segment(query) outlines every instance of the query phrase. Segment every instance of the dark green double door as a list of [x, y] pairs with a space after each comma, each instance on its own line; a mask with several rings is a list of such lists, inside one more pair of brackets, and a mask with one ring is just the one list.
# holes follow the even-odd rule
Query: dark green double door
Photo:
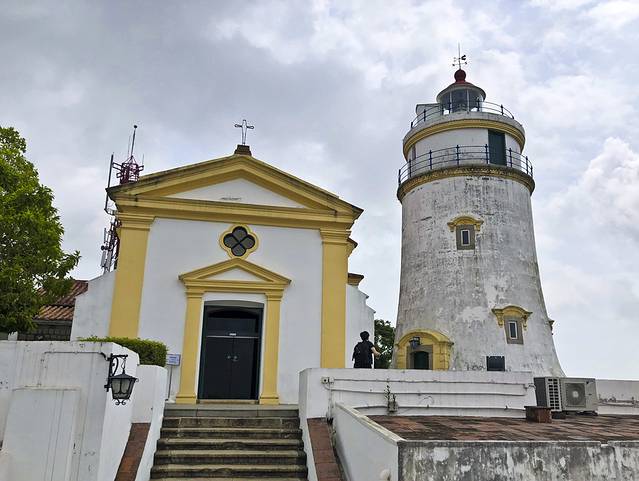
[[262, 318], [262, 310], [251, 308], [235, 308], [208, 306], [204, 309], [203, 329], [198, 396], [199, 399], [216, 399], [247, 400], [258, 399], [260, 346]]

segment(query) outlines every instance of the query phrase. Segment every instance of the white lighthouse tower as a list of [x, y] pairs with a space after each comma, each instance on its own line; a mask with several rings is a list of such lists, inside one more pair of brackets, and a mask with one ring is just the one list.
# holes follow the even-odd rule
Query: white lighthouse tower
[[403, 141], [403, 152], [407, 163], [399, 170], [398, 198], [402, 205], [402, 245], [400, 293], [393, 364], [395, 368], [530, 371], [539, 376], [563, 376], [552, 338], [552, 320], [548, 318], [539, 278], [530, 197], [534, 189], [533, 166], [522, 152], [525, 141], [524, 128], [504, 106], [485, 101], [486, 93], [468, 81], [460, 65], [454, 76], [456, 81], [437, 94], [436, 103], [416, 105], [417, 115]]

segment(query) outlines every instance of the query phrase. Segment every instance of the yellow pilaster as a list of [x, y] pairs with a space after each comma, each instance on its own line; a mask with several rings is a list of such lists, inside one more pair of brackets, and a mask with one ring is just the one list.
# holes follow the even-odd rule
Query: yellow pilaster
[[182, 353], [179, 391], [176, 397], [176, 403], [193, 404], [197, 401], [196, 388], [197, 384], [196, 381], [197, 363], [200, 345], [202, 308], [203, 296], [204, 290], [188, 288], [187, 291], [187, 298]]
[[279, 399], [277, 383], [278, 377], [279, 334], [280, 322], [280, 311], [282, 292], [276, 293], [267, 293], [267, 298], [264, 352], [263, 383], [262, 392], [259, 400], [260, 404], [279, 404]]
[[119, 214], [118, 218], [121, 224], [119, 231], [120, 242], [110, 320], [109, 335], [113, 336], [134, 338], [138, 337], [139, 318], [143, 284], [147, 244], [150, 227], [154, 216], [130, 214]]
[[348, 257], [349, 251], [348, 240], [350, 231], [339, 229], [320, 229], [323, 247], [322, 298], [321, 345], [321, 353], [320, 366], [324, 368], [345, 368], [346, 331], [346, 286], [348, 278]]

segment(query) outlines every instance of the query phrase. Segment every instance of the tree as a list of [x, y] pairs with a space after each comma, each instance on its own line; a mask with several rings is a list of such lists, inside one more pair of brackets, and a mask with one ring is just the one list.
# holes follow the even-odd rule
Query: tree
[[391, 322], [380, 319], [375, 319], [374, 323], [375, 329], [374, 336], [375, 344], [381, 353], [380, 357], [375, 359], [375, 369], [389, 369], [391, 361], [394, 343], [395, 331], [395, 327], [389, 323]]
[[25, 158], [26, 142], [13, 127], [5, 128], [0, 126], [0, 332], [28, 331], [34, 327], [33, 318], [43, 305], [50, 303], [66, 294], [72, 285], [72, 280], [65, 278], [79, 261], [79, 253], [65, 254], [61, 247], [61, 239], [64, 231], [56, 209], [52, 206], [53, 194], [49, 188], [40, 184], [36, 168]]

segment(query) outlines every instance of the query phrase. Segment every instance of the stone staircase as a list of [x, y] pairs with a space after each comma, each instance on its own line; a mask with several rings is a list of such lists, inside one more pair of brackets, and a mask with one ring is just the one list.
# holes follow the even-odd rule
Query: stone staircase
[[189, 479], [224, 481], [254, 481], [259, 478], [271, 481], [307, 480], [306, 456], [303, 449], [298, 410], [294, 408], [281, 406], [234, 405], [230, 406], [210, 405], [167, 405], [160, 439], [158, 443], [150, 478], [165, 481], [183, 481]]

